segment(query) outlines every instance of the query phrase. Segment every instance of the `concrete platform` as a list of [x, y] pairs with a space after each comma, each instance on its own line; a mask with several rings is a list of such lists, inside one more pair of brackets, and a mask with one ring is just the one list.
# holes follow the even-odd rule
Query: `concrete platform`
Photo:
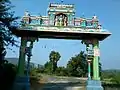
[[103, 90], [103, 88], [101, 82], [102, 81], [96, 80], [89, 80], [88, 79], [87, 84], [86, 90]]

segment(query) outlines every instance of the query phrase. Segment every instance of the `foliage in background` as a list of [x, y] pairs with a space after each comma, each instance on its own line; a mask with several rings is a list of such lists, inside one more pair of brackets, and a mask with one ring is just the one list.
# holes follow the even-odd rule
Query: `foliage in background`
[[17, 47], [16, 40], [14, 40], [11, 30], [16, 29], [16, 28], [15, 24], [17, 19], [19, 18], [14, 16], [14, 12], [12, 11], [11, 10], [12, 6], [13, 7], [10, 1], [8, 0], [0, 0], [0, 90], [10, 90], [12, 87], [12, 85], [14, 81], [14, 79], [16, 75], [16, 66], [7, 62], [8, 61], [4, 60], [4, 58], [6, 54], [6, 47], [9, 45], [13, 45], [11, 46], [16, 45]]
[[11, 30], [16, 29], [16, 28], [15, 24], [17, 19], [18, 19], [18, 17], [14, 17], [14, 12], [10, 11], [13, 6], [12, 6], [10, 1], [8, 0], [1, 0], [0, 3], [0, 65], [4, 59], [4, 57], [6, 54], [6, 48], [5, 47], [11, 44], [12, 45], [17, 45], [15, 44], [16, 40], [14, 40]]
[[120, 73], [115, 73], [117, 74], [113, 74], [111, 81], [111, 82], [116, 84], [120, 84]]
[[105, 81], [112, 84], [116, 84], [119, 85], [120, 83], [120, 71], [118, 70], [103, 70], [101, 76], [103, 81]]
[[57, 68], [57, 63], [59, 60], [61, 56], [59, 52], [51, 51], [50, 56], [49, 54], [49, 58], [50, 62], [48, 63], [52, 64], [52, 73], [56, 73], [55, 72]]
[[88, 68], [87, 70], [87, 64], [86, 55], [82, 50], [79, 54], [71, 58], [69, 62], [68, 60], [67, 68], [69, 77], [70, 76], [82, 76], [80, 77], [86, 76], [86, 75], [88, 71], [87, 72]]
[[68, 62], [67, 66], [65, 67], [57, 67], [57, 63], [61, 56], [59, 53], [60, 52], [51, 51], [50, 55], [49, 56], [50, 60], [43, 65], [45, 66], [40, 68], [39, 67], [38, 72], [42, 73], [51, 74], [55, 74], [61, 76], [75, 76], [80, 77], [80, 76], [84, 77], [86, 76], [88, 71], [86, 70], [88, 70], [87, 67], [86, 55], [82, 50], [77, 56], [76, 54], [73, 58], [72, 56], [71, 58]]
[[52, 73], [52, 62], [49, 61], [45, 63], [44, 68], [44, 72], [50, 74]]
[[68, 76], [68, 72], [66, 68], [64, 67], [59, 67], [57, 68], [55, 73], [57, 74], [55, 75], [62, 76]]
[[[82, 51], [78, 54], [73, 57], [72, 56], [68, 62], [66, 67], [60, 67], [62, 66], [58, 67], [57, 65], [57, 61], [58, 62], [61, 56], [59, 53], [60, 52], [51, 51], [50, 56], [49, 54], [49, 58], [50, 60], [45, 63], [43, 67], [39, 67], [38, 70], [39, 73], [53, 74], [61, 76], [68, 76], [83, 77], [87, 77], [88, 70], [88, 66], [86, 58], [86, 53], [85, 55], [84, 51]], [[91, 63], [91, 75], [93, 75], [93, 66]], [[99, 70], [101, 73], [101, 63], [99, 63]]]

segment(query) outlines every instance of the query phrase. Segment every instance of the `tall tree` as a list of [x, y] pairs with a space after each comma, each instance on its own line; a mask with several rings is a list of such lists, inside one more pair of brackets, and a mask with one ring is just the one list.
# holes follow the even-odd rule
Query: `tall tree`
[[16, 19], [18, 19], [18, 17], [14, 17], [14, 12], [10, 11], [13, 6], [12, 5], [10, 1], [8, 0], [0, 0], [0, 64], [1, 64], [3, 60], [5, 55], [6, 55], [6, 50], [5, 46], [7, 46], [11, 44], [12, 45], [16, 45], [15, 42], [16, 42], [13, 37], [11, 30], [16, 29], [16, 26], [14, 24], [16, 23]]
[[83, 51], [82, 50], [79, 54], [71, 58], [69, 62], [68, 60], [67, 69], [70, 76], [85, 76], [87, 73], [87, 66], [86, 53], [85, 55]]
[[59, 60], [61, 56], [59, 52], [51, 51], [50, 55], [49, 56], [50, 62], [52, 62], [52, 72], [54, 73], [57, 67], [57, 63]]
[[10, 1], [8, 0], [0, 0], [0, 81], [1, 79], [0, 84], [0, 89], [6, 90], [10, 90], [11, 87], [14, 81], [15, 75], [16, 75], [16, 71], [14, 69], [14, 65], [7, 63], [5, 59], [4, 61], [4, 57], [6, 54], [6, 47], [11, 44], [12, 45], [16, 45], [15, 42], [16, 42], [13, 37], [11, 30], [16, 29], [16, 26], [13, 25], [16, 23], [16, 19], [18, 19], [18, 17], [14, 17], [14, 12], [10, 11], [13, 6], [12, 5]]

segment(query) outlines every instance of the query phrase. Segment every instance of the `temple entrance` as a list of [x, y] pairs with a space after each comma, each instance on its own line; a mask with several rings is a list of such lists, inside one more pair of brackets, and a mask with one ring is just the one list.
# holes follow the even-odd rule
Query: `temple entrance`
[[56, 26], [67, 26], [68, 24], [68, 18], [66, 14], [60, 13], [55, 15], [54, 24]]
[[[86, 85], [87, 90], [103, 90], [100, 80], [99, 69], [100, 54], [99, 41], [102, 41], [110, 35], [112, 34], [108, 31], [107, 31], [101, 27], [99, 29], [100, 23], [99, 25], [99, 21], [95, 15], [94, 18], [82, 18], [79, 17], [75, 19], [75, 12], [74, 5], [72, 4], [60, 4], [52, 3], [49, 5], [48, 12], [48, 16], [31, 16], [33, 15], [27, 16], [23, 16], [22, 20], [25, 22], [21, 24], [21, 25], [17, 27], [17, 29], [11, 31], [16, 35], [16, 36], [21, 37], [21, 43], [19, 59], [17, 75], [15, 89], [13, 90], [24, 90], [18, 87], [25, 87], [30, 88], [29, 83], [29, 63], [32, 55], [32, 49], [34, 45], [34, 42], [39, 38], [45, 38], [62, 39], [81, 40], [82, 40], [82, 43], [86, 46], [88, 67], [88, 74], [87, 87]], [[27, 56], [28, 61], [27, 70], [27, 77], [24, 73], [25, 57]], [[94, 62], [92, 63], [93, 69], [93, 76], [91, 79], [91, 73], [90, 75], [91, 69], [91, 62]], [[90, 22], [94, 20], [93, 19], [95, 19], [94, 22], [94, 24], [86, 24], [86, 22]], [[34, 20], [34, 23], [26, 23], [30, 20]], [[29, 46], [27, 46], [27, 43], [30, 42]], [[39, 22], [42, 20], [41, 25]], [[82, 23], [80, 23], [80, 20], [82, 20]], [[30, 89], [25, 89], [28, 90]]]

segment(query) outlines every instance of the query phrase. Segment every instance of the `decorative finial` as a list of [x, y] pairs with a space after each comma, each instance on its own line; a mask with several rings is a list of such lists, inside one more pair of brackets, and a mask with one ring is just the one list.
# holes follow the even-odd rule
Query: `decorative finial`
[[41, 18], [41, 14], [39, 13], [38, 14]]
[[98, 29], [102, 29], [102, 25], [100, 23], [98, 26]]
[[97, 17], [94, 13], [93, 19], [97, 19]]
[[83, 12], [82, 14], [82, 18], [86, 17], [85, 16]]
[[65, 2], [63, 1], [65, 0], [61, 0], [61, 3]]
[[30, 15], [29, 11], [25, 11], [25, 16], [30, 16]]

